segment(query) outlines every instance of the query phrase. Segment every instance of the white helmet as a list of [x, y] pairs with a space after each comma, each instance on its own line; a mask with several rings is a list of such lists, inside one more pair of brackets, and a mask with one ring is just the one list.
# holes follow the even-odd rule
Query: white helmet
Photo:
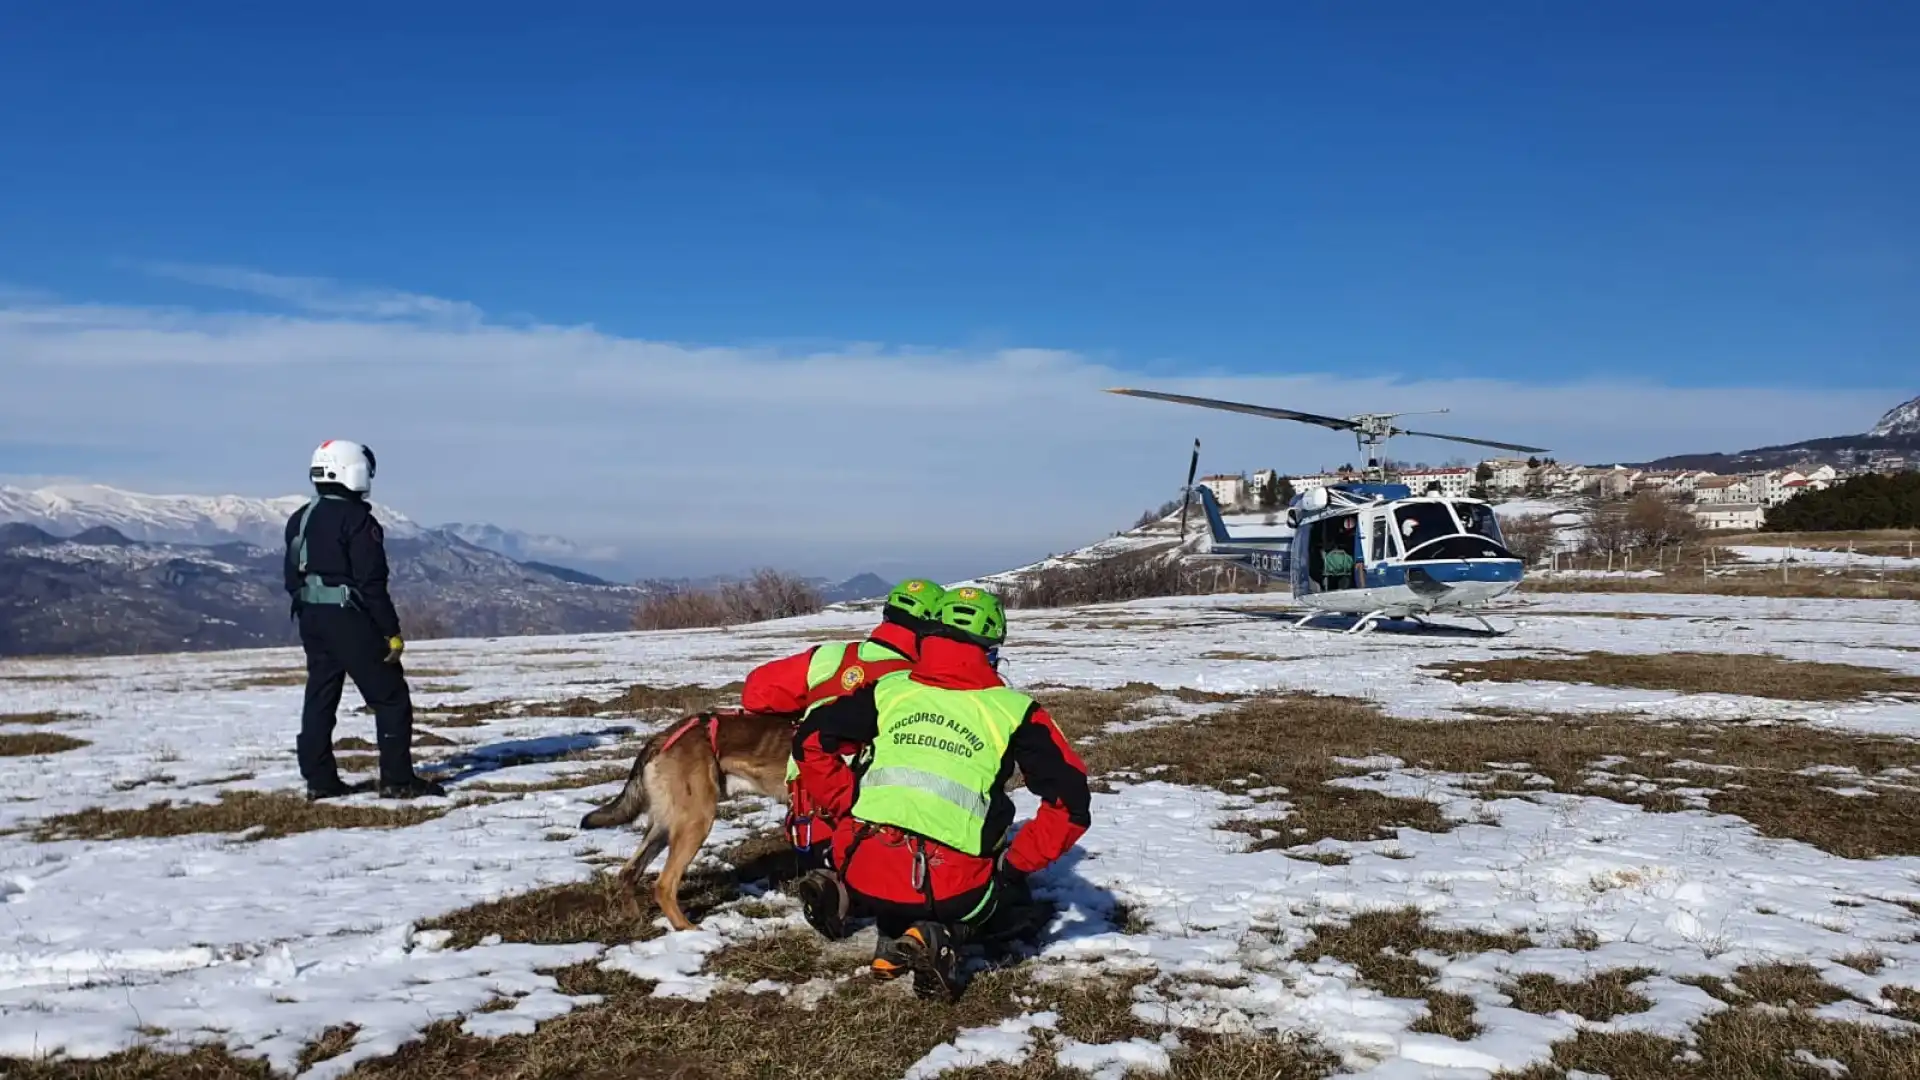
[[327, 482], [340, 484], [352, 491], [364, 494], [370, 492], [376, 469], [375, 456], [371, 449], [359, 443], [345, 440], [327, 440], [315, 450], [310, 462], [310, 480], [316, 484]]

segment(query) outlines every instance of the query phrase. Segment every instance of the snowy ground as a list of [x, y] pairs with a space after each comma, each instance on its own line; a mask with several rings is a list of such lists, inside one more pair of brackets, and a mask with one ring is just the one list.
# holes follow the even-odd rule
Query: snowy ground
[[[630, 684], [723, 686], [755, 663], [864, 626], [869, 615], [838, 613], [738, 630], [420, 643], [408, 651], [424, 726], [457, 744], [429, 751], [457, 777], [442, 816], [401, 828], [325, 829], [269, 839], [207, 833], [101, 841], [42, 839], [40, 824], [57, 815], [300, 789], [290, 749], [300, 703], [296, 651], [0, 663], [0, 715], [62, 712], [52, 723], [0, 724], [0, 735], [49, 732], [87, 741], [75, 750], [0, 760], [0, 1058], [104, 1055], [127, 1047], [216, 1041], [286, 1072], [327, 1028], [358, 1025], [351, 1048], [304, 1073], [326, 1078], [393, 1052], [435, 1022], [457, 1017], [476, 1036], [512, 1035], [597, 1000], [563, 993], [549, 971], [591, 961], [656, 982], [655, 995], [705, 998], [734, 984], [705, 963], [722, 946], [804, 926], [776, 893], [722, 906], [697, 930], [622, 944], [488, 942], [462, 949], [420, 923], [479, 902], [602, 874], [632, 851], [632, 832], [579, 832], [579, 815], [617, 789], [611, 784], [510, 793], [469, 785], [540, 784], [626, 762], [579, 755], [631, 747], [668, 715], [577, 717], [540, 709], [476, 726], [435, 726], [431, 710], [458, 703], [609, 698]], [[1806, 963], [1847, 996], [1818, 1015], [1899, 1028], [1889, 988], [1920, 987], [1920, 858], [1845, 859], [1704, 809], [1662, 814], [1585, 793], [1490, 791], [1471, 777], [1409, 767], [1389, 747], [1354, 763], [1348, 785], [1434, 803], [1456, 828], [1318, 846], [1349, 861], [1330, 866], [1248, 848], [1249, 836], [1219, 826], [1286, 813], [1287, 793], [1117, 781], [1097, 796], [1083, 850], [1042, 876], [1038, 888], [1064, 905], [1032, 964], [1038, 978], [1142, 977], [1132, 1011], [1161, 1037], [1093, 1046], [1058, 1034], [1044, 1011], [956, 1035], [907, 1074], [1051, 1052], [1061, 1066], [1109, 1076], [1161, 1068], [1193, 1032], [1301, 1033], [1338, 1055], [1346, 1072], [1373, 1077], [1484, 1077], [1541, 1062], [1581, 1028], [1680, 1037], [1727, 1006], [1691, 981], [1765, 963]], [[1495, 617], [1514, 631], [1503, 639], [1291, 631], [1265, 616], [1273, 594], [1017, 612], [1005, 672], [1016, 685], [1105, 688], [1134, 683], [1236, 694], [1302, 691], [1358, 696], [1392, 716], [1471, 724], [1485, 707], [1554, 714], [1634, 713], [1685, 723], [1791, 721], [1834, 731], [1920, 736], [1920, 699], [1893, 694], [1832, 703], [1548, 682], [1453, 682], [1423, 665], [1586, 652], [1767, 654], [1920, 674], [1920, 604], [1898, 601], [1752, 599], [1673, 595], [1520, 595]], [[1468, 1040], [1418, 1031], [1427, 1003], [1382, 995], [1344, 962], [1290, 958], [1318, 924], [1412, 905], [1437, 929], [1527, 933], [1527, 948], [1426, 957], [1443, 989], [1470, 999], [1481, 1032]], [[1511, 982], [1537, 972], [1571, 981], [1619, 967], [1651, 970], [1633, 985], [1653, 1006], [1605, 1023], [1514, 1008]], [[760, 800], [717, 826], [710, 853], [773, 825], [774, 806]], [[1164, 697], [1144, 701], [1129, 725], [1184, 723], [1229, 703], [1193, 704]], [[1911, 773], [1824, 779], [1870, 799], [1912, 780]], [[350, 691], [338, 736], [372, 737]], [[1865, 949], [1880, 957], [1872, 972], [1838, 962]]]
[[1858, 554], [1850, 551], [1815, 549], [1787, 546], [1752, 546], [1734, 545], [1724, 549], [1748, 561], [1776, 564], [1785, 562], [1830, 568], [1909, 571], [1920, 570], [1920, 557], [1870, 554]]

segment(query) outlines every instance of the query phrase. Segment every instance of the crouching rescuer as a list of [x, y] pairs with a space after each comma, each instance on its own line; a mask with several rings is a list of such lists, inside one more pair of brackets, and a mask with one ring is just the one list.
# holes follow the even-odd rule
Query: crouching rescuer
[[[882, 622], [862, 641], [830, 642], [760, 666], [749, 673], [743, 685], [741, 704], [745, 712], [791, 715], [803, 725], [819, 707], [892, 673], [907, 670], [918, 657], [920, 636], [932, 626], [932, 613], [944, 591], [927, 579], [909, 579], [893, 587], [882, 605]], [[799, 783], [797, 764], [790, 757], [787, 767], [789, 810], [785, 825], [803, 871], [828, 867], [835, 824], [833, 815], [810, 801]]]
[[331, 741], [345, 679], [350, 676], [375, 717], [379, 763], [379, 792], [387, 799], [445, 795], [443, 787], [414, 773], [411, 755], [412, 705], [400, 658], [404, 647], [398, 617], [388, 589], [389, 572], [382, 529], [367, 500], [376, 468], [374, 452], [359, 443], [331, 439], [315, 450], [309, 466], [316, 496], [290, 518], [286, 527], [285, 582], [307, 661], [307, 684], [297, 749], [308, 798], [329, 798], [352, 792], [339, 775]]
[[[1064, 855], [1090, 826], [1090, 797], [1085, 766], [1044, 709], [1031, 698], [1007, 687], [995, 672], [1007, 622], [998, 598], [975, 587], [951, 589], [935, 610], [916, 665], [819, 707], [795, 735], [794, 755], [807, 798], [837, 816], [832, 870], [813, 871], [797, 887], [810, 924], [830, 939], [846, 937], [848, 917], [873, 917], [879, 933], [872, 973], [885, 980], [912, 971], [916, 995], [952, 999], [959, 993], [957, 949], [972, 941], [1017, 936], [1038, 921], [1026, 878]], [[1004, 788], [1016, 766], [1042, 807], [1008, 844], [1014, 809]], [[841, 755], [852, 754], [861, 762], [857, 772]]]

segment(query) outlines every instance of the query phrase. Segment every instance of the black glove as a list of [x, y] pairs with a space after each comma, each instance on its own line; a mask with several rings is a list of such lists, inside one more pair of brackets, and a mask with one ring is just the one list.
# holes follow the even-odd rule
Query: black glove
[[1003, 849], [995, 859], [994, 872], [994, 879], [997, 885], [1008, 890], [1016, 897], [1030, 897], [1030, 887], [1028, 881], [1028, 873], [1013, 866], [1008, 859], [1008, 851]]

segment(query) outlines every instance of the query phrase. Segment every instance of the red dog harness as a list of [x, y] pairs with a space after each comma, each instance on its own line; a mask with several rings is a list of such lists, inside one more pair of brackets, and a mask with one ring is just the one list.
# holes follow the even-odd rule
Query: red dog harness
[[718, 727], [723, 717], [744, 715], [738, 711], [696, 714], [687, 718], [669, 734], [657, 753], [664, 754], [688, 732], [699, 726], [703, 721], [706, 725], [710, 747], [716, 759], [720, 757], [717, 740]]

